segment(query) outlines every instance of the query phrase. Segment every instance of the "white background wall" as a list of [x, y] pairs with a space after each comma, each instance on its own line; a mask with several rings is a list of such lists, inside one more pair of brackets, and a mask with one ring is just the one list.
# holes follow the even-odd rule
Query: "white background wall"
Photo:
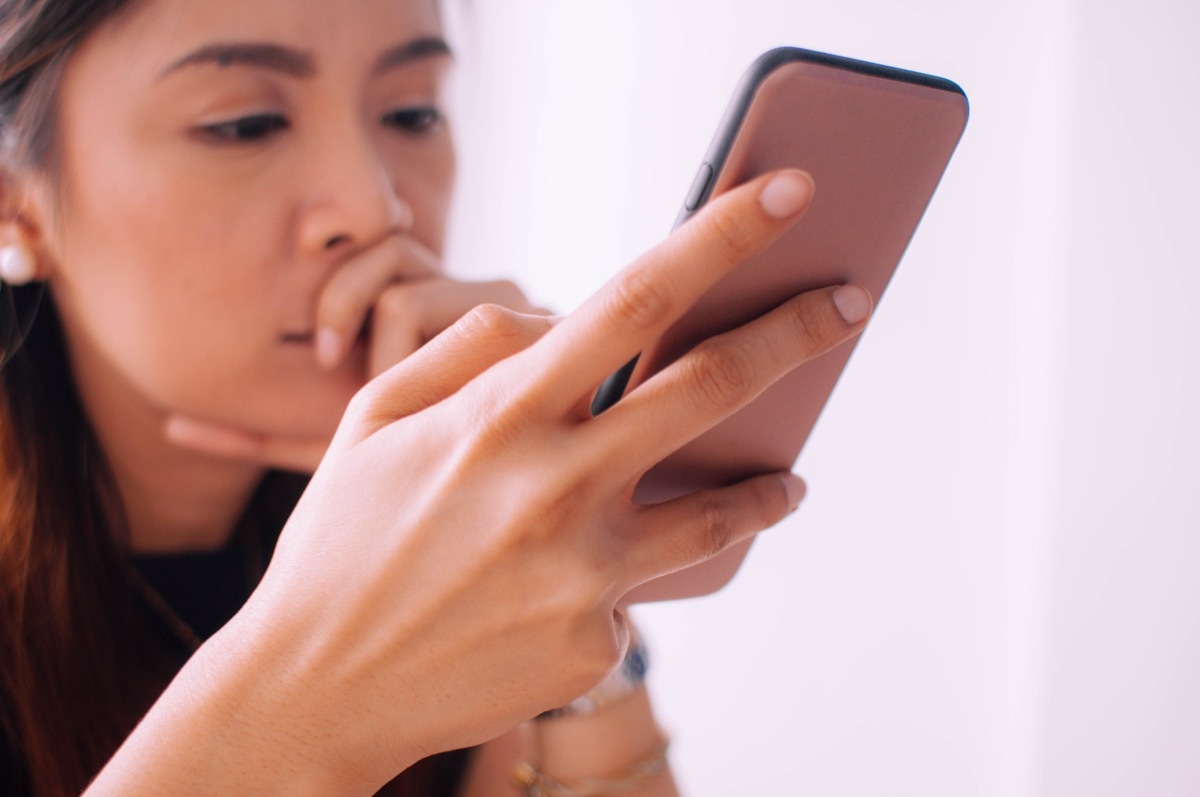
[[1200, 321], [1193, 306], [1200, 287], [1200, 58], [1195, 47], [1200, 11], [1187, 0], [1016, 0], [988, 3], [941, 0], [740, 0], [475, 0], [460, 34], [462, 171], [451, 267], [461, 275], [514, 274], [539, 301], [567, 311], [667, 231], [739, 73], [765, 48], [787, 43], [944, 75], [960, 82], [972, 100], [972, 121], [934, 203], [798, 467], [811, 487], [801, 511], [760, 540], [733, 585], [709, 599], [646, 607], [637, 615], [656, 652], [652, 681], [684, 791], [693, 795], [1200, 795]]

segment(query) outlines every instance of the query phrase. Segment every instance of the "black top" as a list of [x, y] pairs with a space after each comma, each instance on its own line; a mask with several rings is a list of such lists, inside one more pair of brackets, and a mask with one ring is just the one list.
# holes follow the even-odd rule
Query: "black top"
[[[202, 639], [206, 639], [223, 626], [241, 608], [256, 584], [262, 562], [268, 561], [274, 546], [275, 534], [267, 534], [260, 550], [238, 533], [224, 548], [209, 552], [157, 555], [134, 555], [132, 561], [138, 572], [165, 601], [172, 611]], [[457, 792], [469, 758], [469, 751], [453, 751], [422, 762], [409, 781], [422, 784], [419, 794], [427, 795], [453, 795]], [[0, 797], [33, 797], [28, 781], [25, 762], [0, 724]], [[142, 601], [143, 607], [169, 649], [179, 651], [178, 664], [181, 668], [191, 653], [191, 648], [148, 601]]]

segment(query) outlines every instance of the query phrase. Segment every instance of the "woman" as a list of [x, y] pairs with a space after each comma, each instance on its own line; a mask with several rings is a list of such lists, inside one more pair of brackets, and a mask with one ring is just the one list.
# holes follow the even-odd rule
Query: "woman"
[[23, 345], [5, 350], [0, 523], [4, 791], [45, 795], [295, 793], [499, 794], [512, 789], [512, 768], [536, 746], [538, 759], [521, 771], [531, 793], [580, 794], [579, 782], [627, 794], [673, 794], [620, 600], [631, 587], [710, 557], [795, 509], [803, 484], [784, 473], [649, 508], [631, 504], [631, 486], [648, 466], [738, 407], [786, 370], [859, 332], [870, 309], [866, 293], [850, 286], [807, 293], [742, 329], [704, 345], [600, 418], [588, 417], [586, 401], [603, 376], [645, 345], [724, 271], [778, 235], [808, 205], [812, 181], [796, 172], [768, 176], [730, 192], [563, 321], [535, 316], [510, 283], [462, 284], [441, 276], [438, 261], [455, 160], [438, 99], [449, 58], [434, 0], [204, 0], [0, 0], [0, 273], [12, 303], [4, 323], [32, 322]]

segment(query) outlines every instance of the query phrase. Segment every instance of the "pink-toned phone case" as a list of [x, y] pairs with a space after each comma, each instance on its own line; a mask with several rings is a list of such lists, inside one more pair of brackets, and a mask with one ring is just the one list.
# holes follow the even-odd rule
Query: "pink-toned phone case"
[[[805, 216], [769, 249], [744, 263], [714, 287], [627, 370], [628, 392], [703, 339], [743, 324], [798, 293], [825, 285], [853, 283], [865, 288], [878, 303], [923, 214], [964, 129], [968, 114], [967, 98], [956, 84], [943, 79], [795, 48], [779, 48], [760, 57], [743, 78], [676, 224], [682, 223], [710, 197], [767, 171], [788, 167], [806, 169], [817, 183], [814, 201]], [[857, 338], [791, 372], [738, 413], [683, 448], [650, 471], [639, 484], [634, 496], [639, 503], [656, 503], [705, 488], [731, 484], [752, 475], [791, 469], [855, 346]], [[750, 547], [746, 543], [702, 565], [657, 580], [629, 593], [629, 603], [708, 594], [729, 582]], [[597, 412], [621, 395], [623, 378], [616, 374], [597, 397]]]

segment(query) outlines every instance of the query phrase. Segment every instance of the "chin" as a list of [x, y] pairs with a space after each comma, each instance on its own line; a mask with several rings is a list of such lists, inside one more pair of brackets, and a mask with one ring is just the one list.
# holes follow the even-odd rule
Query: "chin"
[[364, 382], [335, 372], [322, 374], [318, 378], [257, 380], [253, 384], [241, 383], [237, 391], [221, 396], [211, 396], [209, 401], [199, 402], [193, 394], [191, 401], [174, 404], [175, 412], [256, 434], [304, 439], [328, 439], [333, 436], [352, 398]]

